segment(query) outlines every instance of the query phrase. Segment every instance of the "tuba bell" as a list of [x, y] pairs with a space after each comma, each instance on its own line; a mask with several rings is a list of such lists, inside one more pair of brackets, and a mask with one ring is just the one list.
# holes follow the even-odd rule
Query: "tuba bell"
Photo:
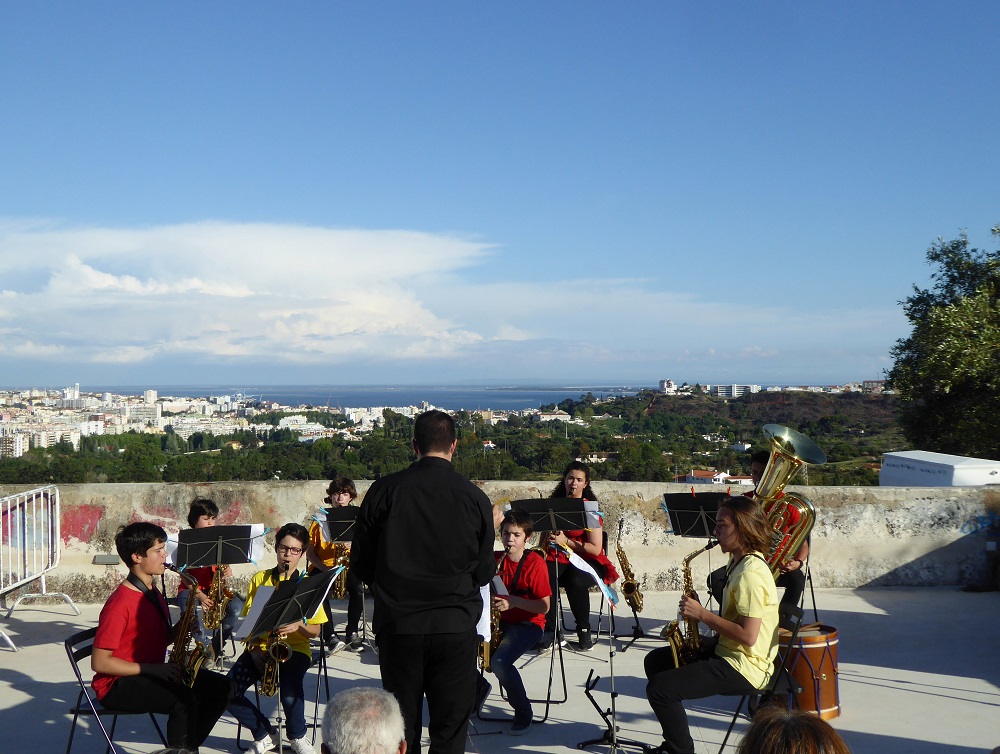
[[771, 446], [771, 454], [760, 481], [754, 490], [754, 498], [760, 503], [772, 529], [772, 547], [766, 559], [775, 579], [780, 575], [780, 566], [798, 551], [808, 536], [815, 520], [815, 508], [808, 498], [793, 492], [785, 493], [784, 488], [804, 464], [822, 465], [826, 462], [825, 453], [814, 443], [802, 434], [781, 425], [769, 424], [762, 428]]

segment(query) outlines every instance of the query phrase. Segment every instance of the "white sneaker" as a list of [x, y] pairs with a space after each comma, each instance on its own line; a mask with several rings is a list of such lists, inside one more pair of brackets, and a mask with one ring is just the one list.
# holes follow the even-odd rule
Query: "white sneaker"
[[264, 754], [277, 749], [279, 743], [278, 732], [266, 734], [264, 738], [254, 741], [245, 754]]
[[295, 754], [316, 754], [316, 751], [308, 739], [305, 736], [298, 739], [293, 739], [289, 741], [289, 746]]

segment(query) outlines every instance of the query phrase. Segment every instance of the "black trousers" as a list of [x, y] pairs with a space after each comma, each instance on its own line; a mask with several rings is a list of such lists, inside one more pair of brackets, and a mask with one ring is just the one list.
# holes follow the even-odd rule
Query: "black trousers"
[[[363, 613], [363, 602], [364, 598], [363, 583], [352, 571], [348, 570], [346, 581], [346, 592], [348, 601], [347, 612], [347, 620], [345, 628], [345, 638], [349, 638], [351, 634], [359, 632], [360, 620]], [[332, 597], [328, 595], [324, 605], [329, 620], [321, 625], [321, 639], [324, 644], [329, 644], [336, 634], [332, 614]]]
[[671, 647], [665, 647], [648, 652], [644, 660], [645, 673], [648, 680], [646, 692], [649, 703], [660, 724], [663, 738], [663, 748], [670, 754], [694, 754], [695, 750], [682, 700], [703, 698], [725, 692], [752, 693], [756, 688], [734, 669], [729, 663], [713, 654], [681, 667], [675, 667]]
[[382, 685], [398, 699], [404, 719], [408, 754], [420, 754], [423, 696], [427, 698], [430, 743], [429, 754], [464, 754], [468, 722], [476, 693], [477, 672], [476, 668], [477, 640], [474, 630], [460, 633], [399, 635], [381, 632], [377, 637]]
[[188, 749], [197, 749], [206, 740], [217, 721], [226, 709], [233, 692], [233, 685], [227, 677], [207, 670], [200, 670], [192, 689], [181, 683], [173, 683], [143, 675], [120, 677], [101, 701], [105, 708], [126, 712], [151, 712], [168, 715], [167, 732], [167, 746]]
[[[553, 595], [550, 601], [550, 608], [546, 618], [545, 630], [549, 632], [553, 631], [557, 617], [557, 590], [560, 586], [565, 590], [570, 609], [575, 621], [577, 630], [590, 629], [590, 589], [594, 587], [594, 580], [587, 574], [568, 563], [558, 563], [558, 584], [556, 573], [556, 561], [547, 561], [551, 588]], [[602, 578], [605, 574], [605, 567], [593, 561], [586, 561]]]

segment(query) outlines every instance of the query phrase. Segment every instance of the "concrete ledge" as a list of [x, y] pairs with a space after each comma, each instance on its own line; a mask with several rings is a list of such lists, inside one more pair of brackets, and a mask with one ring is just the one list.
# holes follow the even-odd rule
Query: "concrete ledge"
[[[987, 530], [1000, 519], [1000, 487], [922, 488], [794, 487], [788, 488], [809, 497], [817, 509], [811, 568], [816, 587], [855, 588], [865, 586], [952, 586], [987, 582], [995, 565], [986, 556]], [[221, 507], [220, 524], [262, 522], [275, 529], [290, 520], [307, 524], [322, 502], [326, 481], [60, 485], [62, 516], [62, 562], [47, 578], [48, 591], [62, 591], [83, 602], [101, 602], [125, 573], [124, 566], [94, 565], [94, 555], [113, 551], [113, 536], [119, 525], [137, 520], [152, 520], [171, 532], [186, 527], [187, 506], [198, 496], [211, 497]], [[663, 493], [688, 491], [687, 485], [652, 483], [596, 482], [592, 485], [602, 504], [613, 551], [621, 524], [621, 544], [643, 590], [668, 591], [681, 589], [680, 561], [704, 541], [676, 537], [666, 531], [667, 519], [659, 504]], [[492, 501], [547, 497], [551, 493], [552, 482], [480, 482]], [[717, 549], [693, 561], [694, 584], [704, 584], [707, 573], [724, 562]], [[237, 587], [257, 568], [249, 565], [235, 569]], [[0, 496], [31, 488], [0, 486]], [[362, 499], [371, 483], [359, 480], [357, 487]]]

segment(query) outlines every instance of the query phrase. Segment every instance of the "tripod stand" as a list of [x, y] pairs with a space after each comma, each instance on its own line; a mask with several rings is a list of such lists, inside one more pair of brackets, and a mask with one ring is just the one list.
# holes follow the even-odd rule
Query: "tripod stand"
[[599, 676], [595, 677], [593, 668], [589, 672], [585, 687], [585, 694], [605, 723], [605, 730], [601, 737], [578, 743], [576, 748], [583, 749], [596, 745], [606, 745], [610, 747], [609, 751], [613, 754], [624, 748], [634, 748], [644, 752], [649, 748], [646, 744], [636, 741], [619, 737], [616, 719], [616, 701], [618, 693], [615, 689], [614, 666], [614, 658], [616, 653], [614, 647], [614, 637], [609, 635], [609, 672], [611, 687], [610, 698], [612, 703], [608, 709], [602, 709], [596, 700], [592, 692], [600, 680]]

